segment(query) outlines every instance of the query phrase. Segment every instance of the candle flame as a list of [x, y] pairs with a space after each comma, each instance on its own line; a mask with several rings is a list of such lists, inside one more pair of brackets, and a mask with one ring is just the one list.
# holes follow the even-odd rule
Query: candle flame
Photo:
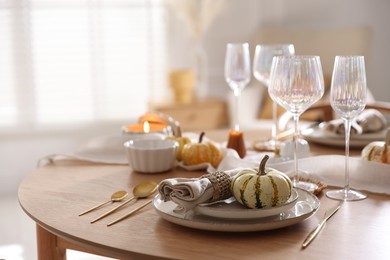
[[149, 121], [145, 121], [143, 127], [145, 133], [149, 133], [150, 131], [150, 126], [148, 122]]

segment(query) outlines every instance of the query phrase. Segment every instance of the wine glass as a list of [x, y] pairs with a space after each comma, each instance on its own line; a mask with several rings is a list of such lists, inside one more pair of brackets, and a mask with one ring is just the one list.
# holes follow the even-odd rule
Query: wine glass
[[329, 191], [326, 194], [329, 198], [349, 201], [366, 199], [367, 195], [350, 189], [349, 182], [349, 144], [350, 138], [351, 122], [358, 114], [364, 110], [366, 103], [366, 78], [364, 58], [363, 56], [336, 56], [334, 66], [331, 86], [330, 101], [333, 110], [344, 120], [345, 134], [345, 184], [344, 189]]
[[275, 56], [272, 63], [268, 90], [271, 97], [280, 105], [293, 115], [294, 121], [294, 166], [293, 183], [294, 187], [298, 187], [307, 190], [314, 190], [317, 185], [307, 182], [299, 181], [299, 176], [297, 152], [298, 141], [300, 132], [299, 129], [299, 118], [302, 113], [323, 96], [324, 92], [324, 81], [321, 63], [319, 56]]
[[[254, 77], [268, 88], [269, 84], [270, 70], [271, 70], [272, 60], [274, 56], [290, 56], [294, 55], [295, 51], [293, 44], [260, 44], [256, 46], [255, 53], [253, 63], [253, 71]], [[257, 144], [266, 149], [273, 149], [275, 152], [277, 148], [277, 133], [278, 129], [277, 124], [277, 103], [272, 99], [272, 131], [271, 140], [262, 142]]]
[[250, 80], [251, 74], [250, 66], [249, 45], [248, 43], [228, 43], [227, 46], [225, 60], [225, 68], [224, 72], [226, 81], [230, 87], [234, 92], [235, 100], [234, 115], [233, 113], [234, 131], [240, 131], [239, 120], [239, 105], [241, 93]]

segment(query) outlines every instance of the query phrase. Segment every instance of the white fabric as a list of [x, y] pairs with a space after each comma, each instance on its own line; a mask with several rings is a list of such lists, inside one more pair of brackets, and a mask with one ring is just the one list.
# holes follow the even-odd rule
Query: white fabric
[[[159, 187], [159, 191], [161, 198], [165, 201], [173, 200], [172, 201], [179, 205], [174, 211], [187, 211], [195, 207], [200, 204], [209, 202], [213, 195], [214, 190], [212, 184], [208, 178], [204, 178], [174, 178], [166, 179], [160, 182]], [[237, 174], [240, 169], [236, 167], [235, 169], [224, 172], [232, 177]]]
[[213, 193], [213, 188], [211, 182], [206, 178], [196, 178], [192, 179], [186, 178], [170, 178], [162, 181], [159, 185], [159, 192], [161, 195], [163, 200], [167, 201], [171, 200], [180, 206], [177, 210], [183, 209], [185, 211], [191, 209], [197, 205], [208, 201], [212, 197]]
[[[350, 186], [355, 189], [377, 193], [390, 194], [390, 165], [374, 162], [366, 161], [360, 158], [354, 157], [349, 158], [350, 172]], [[323, 155], [314, 157], [299, 159], [299, 169], [309, 172], [309, 177], [323, 182], [329, 185], [343, 187], [345, 184], [345, 157], [340, 155]], [[286, 162], [271, 166], [281, 171], [287, 171], [293, 169], [293, 161]]]
[[59, 159], [70, 159], [93, 162], [97, 163], [118, 164], [127, 164], [128, 162], [125, 149], [123, 145], [125, 141], [129, 140], [129, 137], [124, 135], [117, 135], [115, 136], [106, 136], [94, 139], [88, 142], [75, 151], [71, 153], [53, 154], [48, 155], [38, 160], [38, 167]]
[[147, 135], [130, 135], [124, 134], [120, 135], [104, 136], [95, 138], [84, 144], [80, 148], [75, 151], [71, 153], [65, 154], [51, 154], [39, 159], [38, 166], [41, 166], [54, 160], [67, 158], [70, 159], [85, 161], [97, 163], [112, 164], [121, 164], [125, 165], [128, 164], [128, 159], [126, 151], [123, 144], [127, 141], [134, 139], [146, 138], [147, 139], [161, 139], [165, 136], [157, 133], [152, 133]]

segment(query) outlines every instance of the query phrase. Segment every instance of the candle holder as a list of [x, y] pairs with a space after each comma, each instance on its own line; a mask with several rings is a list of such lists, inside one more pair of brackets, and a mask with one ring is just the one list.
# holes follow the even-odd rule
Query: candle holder
[[164, 135], [168, 135], [170, 134], [169, 127], [168, 125], [159, 123], [154, 123], [146, 121], [142, 123], [138, 123], [131, 125], [127, 125], [122, 127], [122, 131], [124, 134], [135, 135], [140, 135], [152, 133], [159, 133]]
[[150, 112], [143, 115], [139, 118], [139, 122], [142, 123], [146, 121], [151, 122], [159, 123], [168, 125], [167, 126], [167, 131], [169, 131], [169, 135], [172, 135], [177, 137], [181, 137], [182, 135], [180, 123], [169, 115], [159, 112]]
[[154, 113], [147, 113], [141, 116], [136, 124], [122, 126], [122, 133], [129, 135], [141, 135], [151, 133], [158, 133], [166, 136], [171, 135], [178, 137], [182, 136], [180, 123], [168, 115], [162, 113], [156, 112]]
[[231, 129], [229, 133], [228, 143], [227, 144], [227, 148], [230, 148], [236, 150], [240, 158], [244, 158], [246, 154], [246, 149], [245, 145], [243, 132]]

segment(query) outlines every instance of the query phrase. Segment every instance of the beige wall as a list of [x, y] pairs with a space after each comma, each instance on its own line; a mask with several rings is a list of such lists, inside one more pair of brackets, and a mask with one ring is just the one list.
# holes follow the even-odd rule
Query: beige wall
[[[366, 60], [368, 84], [376, 99], [390, 102], [390, 93], [388, 85], [390, 81], [390, 52], [387, 48], [390, 41], [390, 17], [388, 13], [390, 9], [390, 1], [382, 0], [332, 0], [326, 1], [314, 0], [245, 0], [237, 1], [227, 0], [223, 12], [217, 17], [204, 36], [202, 43], [207, 52], [208, 62], [208, 95], [226, 97], [229, 90], [223, 78], [223, 66], [226, 42], [234, 42], [245, 41], [250, 43], [252, 54], [256, 41], [254, 41], [257, 29], [263, 27], [276, 26], [294, 30], [321, 30], [363, 27], [371, 31], [370, 48], [367, 52], [368, 56]], [[184, 25], [174, 18], [170, 18], [175, 22], [174, 31], [171, 38], [175, 51], [172, 62], [176, 66], [191, 53], [191, 39]], [[254, 79], [250, 84], [257, 84]], [[328, 39], [329, 43], [335, 39]], [[180, 41], [180, 47], [176, 43]]]

